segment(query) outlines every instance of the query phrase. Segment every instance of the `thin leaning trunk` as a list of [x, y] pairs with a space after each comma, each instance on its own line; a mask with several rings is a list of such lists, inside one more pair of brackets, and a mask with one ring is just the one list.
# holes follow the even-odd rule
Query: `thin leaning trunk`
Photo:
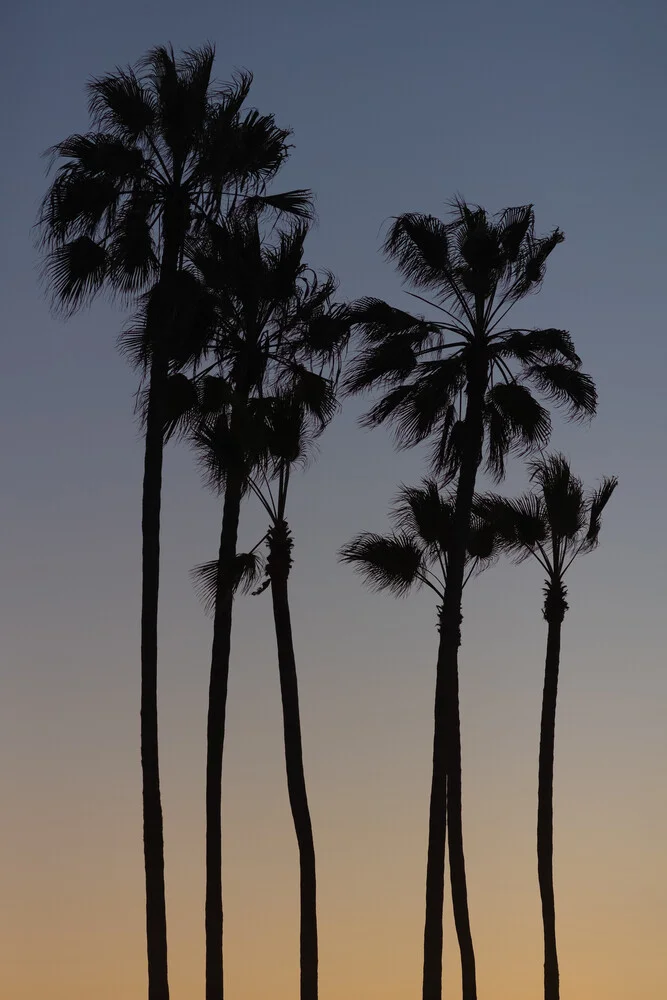
[[450, 744], [448, 767], [448, 798], [450, 878], [454, 918], [461, 956], [462, 974], [462, 995], [465, 1000], [476, 1000], [476, 974], [474, 950], [469, 915], [462, 823], [462, 786], [461, 741], [458, 683], [458, 670], [452, 672], [449, 704], [451, 723], [449, 728]]
[[548, 620], [548, 633], [541, 721], [539, 758], [537, 838], [538, 874], [542, 911], [544, 938], [544, 1000], [559, 1000], [559, 972], [556, 940], [553, 868], [553, 790], [555, 727], [561, 636], [562, 613], [551, 616]]
[[168, 367], [156, 353], [151, 366], [146, 425], [142, 509], [141, 667], [141, 748], [144, 862], [145, 868], [147, 957], [148, 961], [148, 1000], [169, 1000], [168, 974], [163, 828], [159, 767], [157, 687], [159, 565], [160, 561], [160, 519], [163, 452], [163, 401]]
[[283, 716], [285, 759], [289, 799], [299, 851], [300, 881], [300, 1000], [318, 1000], [318, 943], [316, 897], [316, 869], [314, 844], [304, 771], [297, 676], [288, 592], [288, 576], [291, 564], [291, 540], [286, 522], [280, 521], [269, 530], [269, 556], [268, 563], [277, 646]]
[[223, 975], [222, 837], [221, 813], [222, 769], [225, 731], [227, 694], [231, 646], [233, 595], [231, 575], [236, 552], [242, 493], [242, 483], [239, 476], [230, 474], [226, 483], [219, 551], [207, 725], [206, 796], [206, 898], [205, 903], [206, 973], [205, 1000], [223, 1000], [224, 990]]
[[[453, 522], [452, 543], [448, 552], [447, 575], [439, 625], [440, 639], [437, 669], [434, 719], [433, 772], [429, 817], [429, 836], [426, 885], [426, 907], [424, 941], [423, 1000], [442, 1000], [442, 967], [445, 829], [447, 818], [449, 825], [450, 872], [454, 916], [461, 957], [463, 1000], [476, 1000], [476, 979], [475, 958], [469, 919], [462, 828], [460, 724], [458, 697], [458, 651], [460, 643], [461, 611], [468, 536], [478, 468], [481, 460], [483, 437], [483, 403], [487, 377], [486, 363], [482, 357], [477, 371], [472, 371], [468, 380], [464, 447], [457, 487]], [[446, 781], [441, 777], [444, 768]]]

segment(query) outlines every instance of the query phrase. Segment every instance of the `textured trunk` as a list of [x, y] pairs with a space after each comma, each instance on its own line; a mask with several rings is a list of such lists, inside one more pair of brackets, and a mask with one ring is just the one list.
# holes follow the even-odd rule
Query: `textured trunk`
[[222, 768], [225, 730], [226, 706], [231, 646], [233, 591], [231, 577], [236, 551], [242, 492], [242, 480], [238, 474], [230, 474], [226, 484], [220, 540], [209, 692], [207, 728], [206, 795], [206, 892], [205, 909], [206, 975], [205, 1000], [222, 1000], [224, 991], [223, 976], [222, 832], [221, 819]]
[[285, 758], [289, 799], [299, 851], [300, 879], [300, 1000], [318, 1000], [318, 944], [316, 898], [316, 872], [314, 844], [304, 772], [297, 677], [288, 593], [288, 577], [291, 564], [291, 538], [286, 521], [280, 521], [269, 530], [269, 556], [268, 563], [278, 655], [283, 717]]
[[562, 585], [557, 583], [555, 588], [548, 592], [544, 612], [548, 625], [548, 631], [540, 735], [538, 783], [537, 851], [538, 861], [538, 876], [541, 900], [544, 937], [544, 1000], [559, 1000], [559, 974], [556, 939], [554, 886], [553, 879], [553, 790], [555, 727], [562, 623], [566, 607]]
[[[477, 471], [481, 460], [483, 439], [483, 403], [487, 380], [487, 362], [482, 355], [468, 375], [464, 450], [457, 484], [452, 541], [449, 551], [445, 594], [440, 616], [440, 642], [437, 669], [434, 721], [433, 772], [430, 804], [423, 976], [423, 1000], [440, 1000], [442, 993], [442, 965], [445, 828], [445, 811], [449, 824], [450, 873], [454, 916], [461, 957], [463, 1000], [476, 1000], [475, 958], [469, 919], [462, 828], [460, 720], [458, 698], [458, 649], [460, 644], [461, 610], [467, 544]], [[447, 777], [443, 782], [443, 769]]]
[[160, 544], [160, 517], [163, 450], [163, 404], [168, 365], [156, 352], [152, 360], [146, 424], [142, 511], [141, 668], [141, 747], [144, 861], [145, 867], [147, 954], [148, 964], [148, 1000], [169, 1000], [168, 976], [163, 829], [159, 770], [157, 688], [157, 642]]

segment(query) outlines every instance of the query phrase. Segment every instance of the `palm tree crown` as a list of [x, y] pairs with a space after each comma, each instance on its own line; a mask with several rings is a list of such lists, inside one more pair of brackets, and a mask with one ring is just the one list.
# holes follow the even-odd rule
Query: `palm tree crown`
[[596, 489], [585, 491], [582, 480], [572, 473], [568, 460], [559, 452], [530, 463], [531, 477], [537, 489], [517, 498], [507, 498], [491, 493], [476, 499], [475, 512], [497, 531], [498, 546], [518, 562], [534, 556], [546, 573], [544, 616], [549, 620], [550, 615], [560, 615], [561, 621], [566, 609], [563, 577], [578, 555], [590, 552], [597, 546], [603, 512], [617, 485], [617, 477], [605, 477]]
[[206, 219], [213, 218], [238, 200], [303, 214], [309, 212], [310, 196], [305, 190], [267, 197], [264, 189], [287, 157], [289, 130], [277, 128], [273, 116], [243, 109], [252, 81], [251, 73], [239, 73], [230, 85], [213, 84], [214, 47], [208, 45], [176, 57], [171, 47], [155, 47], [136, 68], [129, 67], [90, 81], [88, 89], [92, 128], [86, 134], [73, 134], [50, 149], [54, 161], [64, 159], [43, 202], [39, 220], [43, 241], [47, 249], [46, 277], [60, 306], [70, 311], [103, 288], [130, 295], [147, 286], [159, 274], [163, 256], [171, 250], [182, 264], [187, 251], [186, 238]]
[[390, 421], [401, 446], [408, 447], [435, 436], [433, 456], [434, 470], [452, 472], [458, 469], [464, 437], [464, 397], [472, 379], [481, 382], [483, 417], [487, 467], [497, 480], [503, 477], [505, 456], [512, 450], [527, 451], [544, 446], [550, 435], [549, 411], [533, 396], [533, 389], [555, 403], [564, 405], [572, 416], [591, 416], [596, 410], [596, 393], [592, 380], [580, 371], [581, 361], [566, 330], [505, 327], [503, 321], [515, 303], [540, 286], [549, 254], [565, 238], [557, 229], [543, 239], [535, 236], [532, 206], [511, 208], [492, 218], [482, 209], [457, 201], [451, 221], [444, 222], [432, 216], [410, 213], [393, 220], [383, 250], [413, 288], [432, 292], [431, 300], [413, 295], [433, 307], [443, 318], [431, 321], [368, 297], [356, 303], [355, 316], [365, 344], [347, 381], [348, 390], [355, 393], [379, 386], [383, 394], [364, 419], [371, 426]]

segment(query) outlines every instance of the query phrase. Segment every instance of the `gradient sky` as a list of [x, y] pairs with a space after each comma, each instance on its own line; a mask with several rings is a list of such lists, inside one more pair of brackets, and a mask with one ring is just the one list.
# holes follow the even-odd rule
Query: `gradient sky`
[[[667, 993], [667, 748], [664, 622], [667, 589], [665, 345], [666, 7], [657, 2], [424, 2], [189, 2], [35, 0], [7, 7], [2, 19], [5, 153], [0, 160], [2, 348], [0, 406], [0, 995], [8, 1000], [141, 1000], [145, 995], [138, 713], [139, 506], [142, 447], [132, 408], [135, 378], [114, 351], [123, 313], [101, 303], [67, 324], [52, 319], [38, 283], [31, 228], [46, 181], [41, 151], [70, 132], [87, 128], [84, 81], [169, 40], [178, 48], [215, 40], [221, 79], [238, 66], [254, 70], [253, 102], [294, 129], [296, 147], [281, 184], [315, 188], [320, 223], [310, 240], [309, 260], [340, 275], [342, 296], [379, 295], [408, 306], [396, 275], [377, 253], [383, 221], [404, 209], [439, 213], [456, 192], [491, 209], [533, 201], [539, 230], [562, 226], [568, 239], [554, 254], [543, 291], [523, 311], [528, 324], [568, 327], [600, 390], [600, 416], [588, 430], [555, 424], [554, 440], [588, 481], [617, 473], [621, 483], [605, 517], [601, 549], [571, 570], [557, 730], [555, 867], [563, 1000], [663, 1000]], [[307, 767], [319, 863], [322, 1000], [401, 1000], [419, 995], [435, 634], [433, 605], [426, 594], [402, 602], [368, 593], [334, 553], [358, 529], [382, 529], [395, 485], [421, 475], [419, 454], [395, 454], [386, 433], [359, 430], [353, 402], [323, 439], [319, 462], [294, 483], [291, 515], [297, 536], [292, 591]], [[537, 745], [544, 641], [539, 566], [497, 566], [468, 588], [461, 664], [466, 848], [481, 1000], [535, 1000], [541, 984], [541, 935], [534, 846]], [[235, 625], [224, 796], [227, 985], [231, 1000], [294, 1000], [297, 987], [297, 866], [283, 771], [279, 695], [268, 595], [240, 601]], [[187, 570], [216, 552], [220, 503], [204, 491], [186, 449], [169, 447], [165, 476], [160, 705], [173, 1000], [203, 995], [203, 793], [206, 692], [211, 627], [195, 600]], [[445, 952], [447, 996], [457, 996], [457, 947], [448, 916]], [[254, 542], [263, 522], [249, 510], [242, 537]], [[506, 489], [522, 487], [524, 470], [514, 462]]]

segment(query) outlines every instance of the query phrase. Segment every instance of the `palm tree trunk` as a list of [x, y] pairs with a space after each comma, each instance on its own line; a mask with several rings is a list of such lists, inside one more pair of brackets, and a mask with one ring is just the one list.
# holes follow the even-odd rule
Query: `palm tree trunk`
[[167, 373], [166, 363], [156, 351], [151, 366], [146, 425], [142, 510], [141, 669], [141, 748], [144, 858], [146, 897], [146, 922], [149, 1000], [169, 1000], [164, 864], [163, 821], [160, 790], [157, 691], [157, 637], [160, 543], [160, 520], [163, 453], [163, 402]]
[[268, 563], [278, 655], [283, 717], [285, 758], [289, 799], [299, 851], [300, 877], [300, 1000], [318, 1000], [318, 945], [316, 895], [316, 872], [314, 842], [304, 772], [297, 675], [293, 642], [288, 592], [288, 577], [291, 565], [291, 552], [292, 542], [287, 523], [281, 519], [269, 530], [269, 554]]
[[[538, 876], [541, 900], [544, 936], [544, 1000], [559, 1000], [559, 972], [556, 940], [554, 884], [553, 879], [553, 787], [554, 763], [555, 726], [562, 623], [565, 609], [548, 611], [549, 597], [548, 595], [545, 609], [548, 625], [548, 632], [541, 719], [538, 783], [537, 851], [538, 861]], [[562, 594], [562, 604], [566, 603]]]
[[446, 683], [444, 634], [441, 628], [436, 673], [436, 686], [434, 712], [435, 717], [429, 819], [428, 853], [427, 860], [423, 979], [423, 1000], [440, 1000], [442, 989], [443, 911], [444, 901], [445, 857], [447, 803], [446, 728], [441, 721], [449, 716], [446, 706], [447, 690]]
[[483, 403], [487, 380], [487, 369], [484, 357], [480, 357], [476, 370], [471, 371], [468, 378], [464, 449], [458, 479], [453, 524], [452, 543], [448, 552], [447, 575], [439, 625], [440, 639], [437, 669], [434, 721], [433, 768], [430, 807], [424, 947], [423, 1000], [442, 1000], [442, 966], [445, 828], [449, 819], [449, 847], [453, 910], [461, 958], [463, 1000], [476, 1000], [476, 978], [475, 959], [469, 918], [462, 827], [460, 720], [458, 694], [458, 651], [461, 639], [461, 611], [468, 536], [478, 468], [481, 460], [483, 439]]
[[450, 704], [451, 720], [449, 731], [451, 742], [448, 769], [448, 797], [450, 880], [454, 918], [461, 956], [462, 974], [462, 995], [465, 1000], [476, 1000], [476, 976], [475, 957], [469, 915], [462, 824], [462, 777], [460, 720], [458, 686], [458, 670], [452, 672]]
[[206, 898], [205, 903], [206, 971], [205, 1000], [223, 1000], [224, 991], [223, 978], [222, 827], [221, 820], [222, 770], [225, 730], [226, 706], [231, 646], [233, 595], [231, 577], [236, 551], [242, 492], [242, 480], [238, 473], [231, 472], [226, 483], [219, 552], [207, 722], [206, 801]]

